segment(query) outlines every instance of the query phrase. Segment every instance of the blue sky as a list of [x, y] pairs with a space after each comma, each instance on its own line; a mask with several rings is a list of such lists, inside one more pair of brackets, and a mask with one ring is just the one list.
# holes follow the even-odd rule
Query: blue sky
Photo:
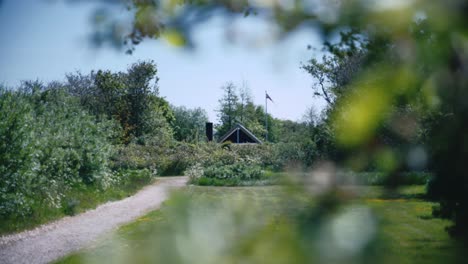
[[[240, 18], [229, 24], [222, 18], [215, 18], [200, 26], [195, 33], [195, 50], [187, 50], [174, 47], [163, 40], [147, 40], [137, 46], [133, 55], [127, 55], [122, 51], [110, 47], [98, 48], [92, 47], [87, 39], [91, 31], [90, 17], [97, 6], [93, 3], [79, 4], [67, 4], [62, 1], [16, 0], [4, 0], [0, 8], [0, 30], [2, 38], [0, 50], [0, 82], [8, 86], [16, 86], [23, 80], [38, 79], [45, 82], [56, 80], [64, 80], [65, 73], [79, 70], [84, 73], [99, 69], [107, 69], [115, 71], [125, 71], [129, 65], [139, 60], [154, 60], [158, 66], [160, 94], [172, 104], [205, 108], [213, 122], [217, 120], [215, 111], [222, 93], [220, 87], [230, 80], [240, 86], [243, 82], [247, 83], [257, 104], [264, 104], [264, 93], [266, 89], [275, 102], [269, 105], [269, 112], [277, 118], [297, 120], [301, 118], [307, 108], [311, 106], [320, 110], [325, 103], [321, 100], [313, 97], [311, 86], [313, 82], [312, 78], [299, 68], [301, 63], [306, 61], [315, 53], [305, 48], [310, 44], [318, 49], [321, 42], [313, 31], [302, 30], [292, 34], [286, 41], [268, 41], [275, 29], [256, 17]], [[242, 37], [234, 43], [227, 40], [226, 35], [228, 31]], [[117, 12], [126, 13], [123, 8]]]

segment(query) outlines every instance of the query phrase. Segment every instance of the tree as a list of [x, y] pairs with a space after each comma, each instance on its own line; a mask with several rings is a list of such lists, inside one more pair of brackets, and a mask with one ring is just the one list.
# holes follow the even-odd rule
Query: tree
[[273, 118], [270, 114], [266, 115], [263, 107], [254, 104], [253, 99], [246, 84], [244, 83], [242, 88], [239, 92], [238, 96], [235, 85], [233, 83], [229, 83], [223, 87], [224, 93], [223, 97], [219, 101], [220, 105], [219, 112], [219, 123], [217, 127], [217, 132], [218, 136], [222, 136], [233, 127], [236, 123], [240, 123], [250, 130], [257, 137], [265, 139], [266, 137], [265, 119], [268, 118], [268, 125], [269, 141], [274, 143], [277, 139], [277, 120]]
[[79, 98], [81, 104], [98, 118], [116, 119], [122, 127], [122, 141], [126, 143], [136, 139], [142, 142], [170, 141], [171, 137], [171, 131], [169, 124], [174, 118], [168, 102], [163, 98], [159, 96], [157, 83], [158, 81], [156, 64], [152, 61], [133, 63], [126, 72], [97, 71], [86, 75], [79, 73], [67, 75], [67, 89], [70, 94]]
[[128, 124], [129, 120], [129, 110], [124, 97], [126, 93], [126, 76], [122, 73], [113, 73], [109, 71], [98, 70], [94, 77], [94, 85], [89, 86], [91, 94], [84, 94], [85, 98], [91, 95], [93, 103], [87, 105], [95, 115], [104, 115], [109, 118], [113, 118], [120, 121], [123, 124]]
[[346, 32], [340, 32], [340, 42], [333, 44], [325, 42], [323, 51], [327, 53], [322, 56], [321, 62], [315, 58], [310, 59], [307, 64], [302, 64], [301, 68], [310, 74], [315, 80], [315, 84], [313, 87], [314, 95], [321, 97], [326, 101], [330, 108], [338, 97], [346, 92], [347, 87], [363, 68], [368, 51], [368, 42], [362, 38], [363, 34], [354, 30]]
[[[157, 85], [159, 78], [155, 77], [157, 72], [156, 65], [152, 62], [141, 62], [133, 64], [128, 70], [127, 77], [127, 90], [126, 99], [129, 109], [129, 124], [132, 129], [132, 134], [136, 137], [142, 136], [144, 131], [149, 129], [144, 121], [145, 112], [149, 111], [150, 103], [150, 95], [157, 95], [158, 92]], [[150, 81], [154, 81], [153, 85]]]
[[239, 90], [239, 103], [238, 107], [239, 117], [239, 121], [242, 123], [251, 118], [253, 102], [251, 92], [245, 81], [242, 84], [241, 88]]
[[188, 109], [188, 108], [181, 106], [182, 107], [172, 106], [172, 110], [174, 114], [174, 122], [172, 122], [172, 126], [174, 133], [174, 138], [179, 141], [196, 142], [204, 141], [205, 137], [205, 125], [209, 119], [207, 114], [205, 110], [201, 108]]
[[235, 85], [231, 82], [228, 82], [225, 86], [221, 87], [224, 93], [223, 96], [219, 101], [220, 107], [219, 105], [218, 113], [219, 123], [216, 129], [217, 136], [221, 136], [228, 132], [235, 124], [238, 120], [239, 109], [238, 108], [239, 102], [239, 98], [237, 94]]
[[308, 107], [302, 118], [302, 122], [310, 129], [317, 126], [320, 121], [320, 118], [318, 114], [317, 115], [317, 110], [313, 107]]

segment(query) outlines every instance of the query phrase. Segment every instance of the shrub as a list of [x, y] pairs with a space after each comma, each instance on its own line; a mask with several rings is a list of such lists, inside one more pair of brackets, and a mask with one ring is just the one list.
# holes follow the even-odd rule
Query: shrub
[[274, 169], [280, 170], [291, 164], [303, 164], [304, 157], [305, 155], [299, 143], [277, 143], [273, 149], [274, 153]]
[[133, 169], [133, 170], [146, 168], [150, 170], [154, 170], [158, 168], [158, 162], [159, 164], [158, 156], [159, 156], [157, 148], [151, 146], [147, 146], [131, 143], [131, 144], [119, 146], [114, 154], [111, 159], [111, 166], [113, 170], [128, 169]]
[[257, 180], [261, 178], [263, 174], [263, 171], [259, 165], [244, 164], [239, 162], [231, 165], [217, 166], [210, 166], [204, 169], [204, 176], [208, 178], [227, 179], [232, 179], [236, 178], [240, 180]]
[[82, 110], [75, 98], [68, 95], [60, 89], [42, 91], [36, 88], [30, 91], [0, 91], [0, 217], [24, 217], [31, 214], [34, 203], [59, 208], [65, 191], [75, 185], [83, 184], [94, 185], [103, 190], [110, 185], [110, 175], [108, 165], [108, 160], [113, 150], [111, 143], [114, 131], [114, 124], [110, 121], [97, 122], [95, 117]]
[[141, 145], [132, 143], [128, 145], [119, 147], [118, 150], [112, 158], [112, 167], [114, 170], [125, 169], [148, 169], [152, 171], [157, 170], [160, 176], [175, 175], [182, 175], [185, 170], [190, 166], [195, 164], [200, 160], [199, 155], [200, 150], [193, 145], [185, 143], [175, 143], [168, 147], [163, 148], [152, 145]]
[[78, 199], [74, 198], [68, 198], [70, 199], [66, 199], [66, 200], [62, 206], [63, 210], [66, 215], [72, 216], [76, 214], [77, 212], [77, 208], [80, 204], [80, 202]]
[[199, 179], [204, 175], [204, 171], [203, 168], [200, 163], [198, 163], [190, 167], [185, 171], [185, 175], [188, 176], [190, 181], [193, 182], [197, 181]]
[[124, 169], [126, 170], [122, 170], [115, 172], [116, 178], [120, 179], [119, 180], [118, 184], [121, 185], [137, 184], [140, 185], [150, 183], [154, 176], [156, 176], [155, 171], [153, 171], [153, 172], [148, 169], [135, 170], [131, 169]]
[[215, 151], [211, 157], [189, 168], [185, 174], [189, 176], [191, 183], [202, 185], [212, 185], [217, 186], [226, 185], [230, 186], [241, 185], [242, 182], [249, 181], [254, 181], [261, 180], [264, 176], [264, 171], [262, 167], [262, 163], [258, 157], [246, 155], [243, 153], [241, 154], [232, 148], [231, 150], [225, 149], [221, 147]]

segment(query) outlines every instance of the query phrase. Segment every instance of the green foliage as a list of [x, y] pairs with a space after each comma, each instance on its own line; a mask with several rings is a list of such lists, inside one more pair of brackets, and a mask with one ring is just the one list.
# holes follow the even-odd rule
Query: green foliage
[[184, 171], [191, 165], [195, 164], [197, 162], [202, 158], [202, 154], [199, 154], [203, 151], [199, 146], [188, 143], [179, 142], [168, 148], [164, 150], [159, 157], [161, 164], [159, 168], [160, 172], [160, 175], [165, 176], [183, 175]]
[[208, 150], [202, 147], [188, 143], [182, 142], [177, 142], [166, 147], [162, 147], [154, 145], [142, 145], [133, 143], [119, 147], [117, 152], [112, 158], [112, 168], [117, 169], [121, 168], [128, 169], [148, 169], [161, 176], [178, 175], [182, 175], [185, 170], [190, 166], [203, 159], [208, 155]]
[[307, 168], [311, 167], [316, 161], [334, 159], [336, 159], [336, 148], [334, 145], [333, 135], [327, 120], [321, 120], [313, 109], [308, 109], [302, 121], [298, 122], [287, 120], [280, 120], [276, 121], [277, 130], [276, 134], [277, 138], [277, 143], [273, 144], [274, 155], [276, 159], [275, 162], [277, 169], [283, 169], [288, 166]]
[[237, 121], [238, 113], [238, 108], [239, 100], [236, 89], [235, 85], [231, 82], [230, 82], [221, 88], [224, 92], [223, 97], [219, 101], [220, 106], [218, 110], [219, 113], [218, 116], [220, 123], [216, 130], [219, 138], [220, 137], [227, 133], [234, 126]]
[[156, 92], [156, 84], [151, 86], [150, 82], [154, 79], [157, 84], [158, 78], [155, 78], [157, 72], [156, 65], [152, 62], [141, 62], [132, 65], [128, 70], [127, 76], [127, 87], [126, 100], [129, 112], [129, 120], [128, 125], [132, 128], [132, 135], [138, 138], [148, 131], [155, 129], [150, 126], [151, 122], [145, 122], [147, 119], [153, 116], [148, 114], [150, 103], [150, 95]]
[[123, 169], [115, 172], [117, 176], [115, 177], [119, 179], [119, 185], [128, 187], [133, 185], [133, 186], [137, 187], [146, 185], [152, 181], [156, 175], [156, 171], [150, 171], [150, 170], [145, 168], [145, 169], [136, 170], [132, 169]]
[[259, 138], [265, 139], [266, 133], [265, 121], [268, 119], [268, 132], [269, 142], [275, 142], [278, 140], [277, 129], [277, 124], [279, 121], [275, 119], [270, 115], [265, 113], [265, 109], [261, 106], [255, 105], [249, 90], [245, 83], [239, 90], [231, 81], [222, 88], [224, 92], [223, 96], [219, 101], [218, 115], [219, 123], [216, 127], [216, 134], [218, 138], [223, 136], [238, 123], [243, 125]]
[[156, 170], [158, 162], [157, 158], [158, 156], [158, 149], [152, 146], [147, 146], [131, 143], [127, 145], [122, 145], [118, 146], [117, 150], [111, 158], [111, 164], [112, 168], [116, 170], [120, 168], [123, 169], [134, 169], [134, 170], [147, 168], [148, 169]]
[[0, 214], [1, 218], [18, 217], [25, 217], [31, 214], [36, 203], [52, 207], [59, 207], [65, 191], [69, 190], [72, 186], [82, 184], [93, 185], [101, 189], [107, 189], [113, 182], [108, 166], [108, 160], [113, 150], [111, 143], [115, 126], [111, 121], [96, 122], [95, 118], [81, 109], [78, 102], [62, 90], [56, 89], [41, 91], [37, 89], [31, 93], [24, 89], [20, 91], [0, 90], [0, 136], [1, 140], [0, 149]]
[[260, 166], [242, 163], [237, 163], [230, 165], [225, 165], [220, 167], [218, 166], [211, 166], [204, 169], [204, 176], [208, 178], [228, 179], [229, 178], [233, 179], [236, 178], [240, 180], [258, 180], [262, 178], [263, 172]]
[[232, 186], [243, 185], [255, 185], [262, 181], [270, 184], [275, 182], [277, 178], [266, 176], [272, 176], [264, 174], [267, 168], [275, 168], [274, 162], [276, 161], [273, 156], [273, 146], [268, 144], [260, 145], [246, 145], [228, 144], [224, 145], [212, 144], [203, 144], [197, 150], [198, 152], [197, 159], [193, 160], [194, 163], [190, 164], [185, 171], [185, 175], [189, 176], [192, 183], [200, 185]]
[[62, 206], [64, 214], [67, 215], [72, 216], [76, 214], [77, 213], [77, 209], [80, 204], [80, 201], [75, 198], [68, 198], [70, 199], [65, 199], [65, 201], [63, 201], [63, 205]]
[[[37, 81], [23, 83], [17, 91], [0, 88], [0, 213], [1, 225], [0, 232], [7, 232], [37, 225], [64, 215], [72, 215], [110, 199], [121, 198], [150, 182], [158, 169], [150, 152], [147, 156], [140, 155], [143, 150], [131, 143], [127, 149], [123, 146], [116, 147], [126, 135], [131, 135], [135, 140], [148, 145], [159, 153], [171, 143], [172, 136], [168, 122], [172, 113], [167, 102], [163, 99], [148, 91], [149, 83], [155, 73], [155, 65], [148, 63], [140, 63], [132, 66], [129, 74], [105, 72], [101, 71], [85, 76], [79, 74], [67, 76], [69, 84], [65, 87], [59, 83], [52, 83], [46, 86]], [[136, 130], [126, 129], [134, 126], [130, 119], [138, 120], [141, 136], [136, 138]], [[139, 111], [145, 108], [137, 119], [130, 113], [132, 108]], [[139, 99], [144, 99], [145, 104], [140, 103]]]
[[276, 170], [281, 170], [291, 166], [294, 167], [299, 167], [306, 168], [311, 166], [316, 159], [316, 147], [313, 142], [309, 141], [305, 139], [300, 142], [293, 142], [285, 143], [281, 142], [275, 144], [273, 148], [275, 160], [274, 163]]
[[174, 116], [174, 120], [171, 124], [172, 128], [174, 132], [174, 139], [180, 141], [193, 142], [197, 142], [206, 141], [205, 130], [205, 125], [208, 120], [208, 116], [205, 110], [201, 108], [189, 109], [182, 107], [173, 106], [172, 109]]
[[174, 117], [168, 102], [163, 98], [158, 95], [157, 79], [157, 68], [155, 63], [151, 61], [144, 61], [132, 64], [126, 72], [113, 73], [110, 71], [104, 71], [100, 70], [87, 76], [82, 75], [81, 73], [71, 74], [67, 75], [67, 86], [70, 94], [79, 98], [81, 104], [98, 118], [105, 117], [108, 119], [115, 119], [120, 123], [122, 130], [121, 138], [124, 143], [128, 143], [133, 140], [143, 144], [149, 144], [164, 145], [172, 139], [172, 133], [169, 123], [173, 121]]

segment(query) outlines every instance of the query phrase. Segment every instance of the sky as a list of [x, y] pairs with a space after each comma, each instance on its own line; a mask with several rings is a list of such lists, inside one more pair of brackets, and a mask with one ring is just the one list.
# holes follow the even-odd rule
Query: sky
[[[98, 6], [91, 1], [79, 4], [72, 4], [62, 1], [40, 0], [3, 0], [0, 7], [0, 82], [9, 87], [17, 86], [23, 80], [39, 80], [47, 83], [54, 80], [63, 81], [66, 73], [79, 71], [85, 73], [100, 69], [116, 71], [124, 71], [133, 63], [143, 60], [152, 60], [157, 63], [160, 95], [164, 96], [172, 105], [191, 107], [202, 107], [207, 111], [211, 121], [217, 122], [218, 101], [222, 94], [221, 87], [230, 81], [240, 87], [244, 82], [250, 89], [256, 104], [265, 105], [265, 90], [275, 102], [268, 105], [269, 114], [281, 119], [300, 120], [309, 106], [319, 110], [326, 104], [320, 99], [313, 97], [313, 79], [304, 71], [300, 69], [301, 62], [305, 62], [318, 53], [307, 49], [308, 44], [319, 49], [321, 41], [313, 31], [304, 29], [294, 33], [285, 40], [279, 41], [270, 40], [275, 28], [258, 18], [254, 17], [240, 18], [229, 24], [221, 17], [215, 17], [197, 28], [194, 35], [195, 49], [189, 50], [172, 46], [163, 39], [143, 41], [130, 56], [123, 51], [109, 46], [97, 48], [89, 43], [88, 38], [93, 29], [89, 19]], [[233, 42], [228, 40], [226, 32], [233, 33], [240, 38]], [[116, 12], [128, 14], [123, 7]]]

